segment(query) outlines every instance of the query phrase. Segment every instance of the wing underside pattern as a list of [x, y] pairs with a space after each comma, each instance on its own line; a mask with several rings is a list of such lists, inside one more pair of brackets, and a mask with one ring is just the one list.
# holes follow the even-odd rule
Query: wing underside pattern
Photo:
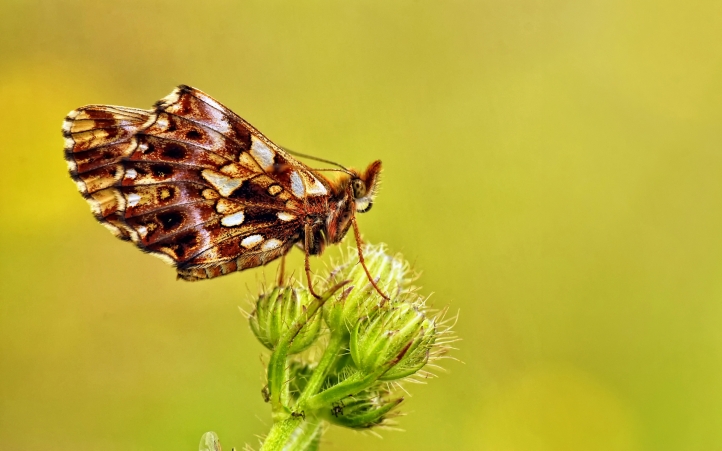
[[295, 160], [242, 119], [202, 92], [182, 85], [149, 110], [102, 105], [89, 105], [70, 112], [64, 123], [65, 153], [71, 175], [97, 219], [121, 239], [132, 241], [139, 248], [176, 266], [179, 277], [188, 280], [209, 278], [264, 264], [286, 253], [302, 236], [305, 215], [325, 212], [329, 183]]

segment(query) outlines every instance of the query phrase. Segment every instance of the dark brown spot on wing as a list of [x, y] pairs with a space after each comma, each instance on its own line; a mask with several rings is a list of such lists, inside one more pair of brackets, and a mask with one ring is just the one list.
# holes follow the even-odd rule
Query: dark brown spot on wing
[[162, 153], [166, 157], [172, 160], [180, 160], [186, 157], [187, 152], [184, 147], [176, 143], [168, 143]]
[[216, 154], [209, 152], [198, 144], [174, 141], [157, 136], [145, 135], [142, 134], [137, 136], [138, 144], [138, 149], [127, 158], [132, 161], [151, 161], [168, 163], [178, 167], [178, 165], [186, 165], [195, 167], [200, 169], [205, 168], [214, 169], [221, 165], [229, 163], [227, 159]]
[[133, 152], [135, 144], [129, 141], [125, 141], [119, 143], [111, 144], [81, 152], [71, 154], [70, 158], [76, 165], [76, 174], [81, 174], [106, 166], [115, 164]]
[[[239, 155], [243, 152], [247, 152], [251, 146], [250, 130], [246, 130], [239, 132], [235, 130], [232, 124], [228, 122], [230, 118], [225, 116], [218, 111], [203, 104], [196, 102], [200, 110], [196, 111], [193, 107], [187, 108], [171, 105], [165, 110], [158, 113], [158, 121], [143, 133], [175, 141], [196, 144], [211, 152], [223, 157], [231, 161], [237, 161]], [[194, 99], [190, 95], [188, 99]]]
[[162, 226], [165, 231], [169, 231], [174, 229], [181, 225], [184, 221], [184, 217], [183, 214], [177, 211], [170, 211], [172, 212], [162, 213], [157, 216]]
[[150, 166], [150, 169], [154, 177], [160, 179], [164, 179], [172, 176], [174, 171], [171, 165], [165, 164], [155, 164]]
[[197, 233], [194, 231], [187, 234], [178, 237], [175, 242], [169, 245], [176, 255], [178, 260], [182, 260], [189, 252], [189, 250], [197, 245]]
[[[175, 94], [158, 103], [156, 112], [117, 107], [93, 106], [77, 110], [68, 117], [63, 132], [66, 137], [66, 158], [72, 162], [71, 175], [82, 182], [81, 191], [89, 200], [98, 220], [117, 229], [114, 234], [123, 239], [132, 239], [143, 250], [166, 255], [179, 264], [179, 276], [190, 279], [214, 277], [233, 271], [264, 264], [285, 252], [300, 236], [301, 219], [280, 221], [278, 212], [289, 211], [290, 177], [294, 170], [303, 170], [299, 163], [279, 152], [274, 153], [273, 168], [265, 174], [250, 153], [251, 135], [258, 132], [239, 117], [198, 90], [184, 86]], [[243, 178], [243, 186], [223, 201], [234, 203], [225, 210], [218, 209], [219, 193], [199, 174], [207, 169], [232, 178]], [[237, 211], [244, 211], [244, 221], [235, 226], [221, 226], [221, 219]], [[240, 244], [243, 239], [254, 234], [262, 235], [264, 241], [249, 250]], [[314, 206], [323, 199], [310, 199], [303, 207]], [[300, 218], [302, 211], [288, 214]]]

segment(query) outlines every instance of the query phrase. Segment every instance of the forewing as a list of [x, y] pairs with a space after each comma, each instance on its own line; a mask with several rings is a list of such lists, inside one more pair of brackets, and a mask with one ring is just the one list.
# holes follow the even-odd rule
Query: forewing
[[131, 240], [140, 248], [176, 265], [180, 277], [189, 280], [213, 277], [230, 272], [264, 264], [285, 253], [299, 238], [303, 225], [301, 219], [310, 207], [307, 198], [325, 186], [312, 173], [279, 149], [243, 120], [208, 96], [192, 88], [182, 86], [156, 104], [155, 111], [100, 105], [90, 105], [71, 112], [64, 123], [65, 151], [71, 175], [97, 218], [121, 239]]
[[306, 204], [325, 199], [329, 191], [329, 182], [305, 166], [267, 138], [250, 124], [214, 99], [201, 91], [181, 84], [172, 94], [155, 104], [157, 108], [169, 114], [184, 117], [216, 131], [236, 142], [242, 141], [249, 146], [246, 154], [241, 155], [242, 160], [252, 159], [264, 173], [269, 175], [298, 200]]

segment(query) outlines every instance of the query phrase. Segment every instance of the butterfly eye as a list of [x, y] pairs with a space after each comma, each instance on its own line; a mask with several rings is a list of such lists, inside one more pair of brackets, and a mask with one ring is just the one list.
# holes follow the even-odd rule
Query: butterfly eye
[[366, 192], [366, 188], [365, 185], [362, 180], [358, 178], [354, 178], [352, 181], [352, 186], [354, 197], [355, 198], [357, 199], [365, 196]]

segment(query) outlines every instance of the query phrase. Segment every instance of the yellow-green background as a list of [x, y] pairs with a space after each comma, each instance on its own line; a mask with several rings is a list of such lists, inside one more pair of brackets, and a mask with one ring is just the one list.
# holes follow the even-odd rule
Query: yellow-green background
[[[62, 156], [61, 122], [67, 111], [90, 102], [147, 107], [182, 82], [207, 91], [283, 145], [356, 167], [380, 157], [384, 163], [383, 186], [373, 210], [359, 219], [365, 238], [405, 253], [423, 273], [421, 283], [438, 305], [460, 310], [458, 362], [443, 363], [450, 372], [424, 386], [414, 386], [399, 423], [406, 432], [382, 431], [382, 438], [335, 429], [326, 436], [322, 450], [722, 450], [722, 3], [716, 1], [555, 0], [266, 2], [4, 1], [0, 8], [0, 450], [196, 450], [202, 432], [215, 429], [227, 449], [253, 444], [269, 429], [269, 410], [261, 399], [262, 351], [239, 312], [264, 276], [273, 278], [275, 266], [197, 283], [176, 282], [172, 268], [114, 238], [94, 220], [69, 179]], [[295, 251], [290, 264], [298, 268], [302, 253]]]

